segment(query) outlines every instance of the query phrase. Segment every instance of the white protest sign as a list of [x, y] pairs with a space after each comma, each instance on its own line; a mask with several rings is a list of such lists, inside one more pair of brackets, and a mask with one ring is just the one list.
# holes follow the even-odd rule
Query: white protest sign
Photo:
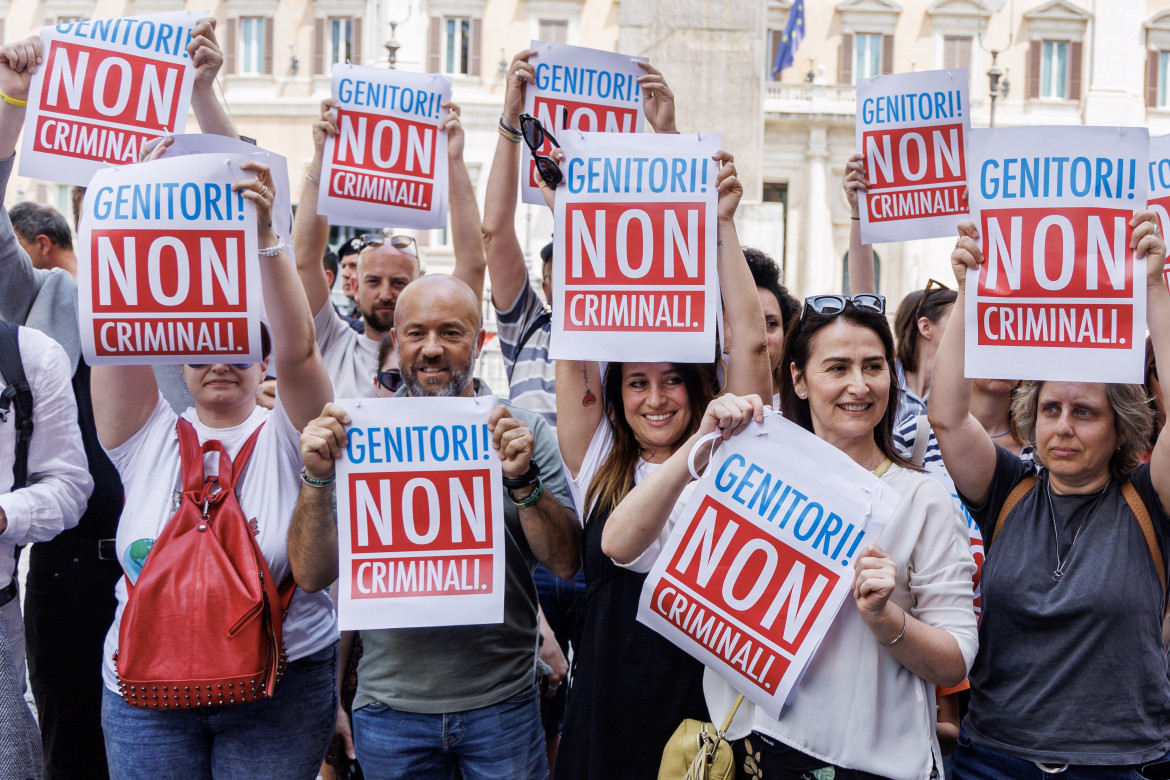
[[261, 352], [259, 328], [261, 299], [255, 207], [231, 185], [253, 175], [238, 168], [247, 156], [218, 154], [185, 156], [99, 171], [90, 182], [84, 201], [79, 240], [78, 287], [82, 351], [90, 365], [240, 362], [258, 362]]
[[338, 613], [341, 630], [357, 630], [501, 623], [504, 609], [505, 539], [501, 463], [486, 424], [497, 399], [493, 395], [473, 398], [412, 398], [338, 400], [351, 416], [347, 445], [337, 463], [337, 507], [340, 560]]
[[966, 68], [878, 76], [857, 81], [856, 147], [864, 156], [869, 187], [860, 204], [862, 242], [867, 243], [953, 236], [957, 219], [969, 210], [962, 194], [966, 186], [965, 138], [969, 130], [968, 77]]
[[839, 450], [770, 410], [761, 424], [751, 423], [743, 432], [720, 445], [647, 578], [641, 594], [637, 618], [712, 669], [773, 717], [777, 717], [844, 602], [851, 599], [855, 556], [870, 543], [877, 543], [897, 504], [898, 494]]
[[[1158, 217], [1161, 235], [1166, 236], [1170, 226], [1170, 135], [1150, 137], [1150, 149], [1148, 166], [1149, 178], [1148, 208], [1156, 213]], [[1170, 259], [1164, 267], [1163, 276], [1170, 286]]]
[[[557, 139], [568, 129], [592, 132], [641, 133], [644, 121], [642, 89], [636, 78], [647, 73], [634, 63], [648, 59], [581, 47], [532, 40], [530, 47], [537, 53], [529, 59], [535, 71], [536, 84], [527, 84], [525, 95], [525, 112], [539, 119], [543, 127]], [[525, 160], [521, 186], [523, 203], [545, 206], [535, 179], [535, 164], [529, 154]], [[547, 138], [540, 151], [544, 155], [550, 155], [554, 145]]]
[[195, 23], [209, 14], [193, 11], [180, 11], [140, 16], [64, 23], [41, 30], [45, 61], [32, 77], [21, 152], [20, 175], [83, 186], [103, 167], [138, 162], [142, 145], [151, 139], [184, 131], [195, 73], [186, 50]]
[[711, 362], [720, 307], [717, 273], [716, 237], [718, 164], [711, 158], [721, 144], [720, 134], [666, 135], [567, 132], [563, 137], [565, 183], [558, 188], [554, 216], [554, 303], [550, 357], [583, 360]]
[[448, 111], [440, 105], [451, 98], [451, 77], [337, 63], [332, 70], [332, 96], [341, 103], [337, 114], [338, 134], [326, 139], [317, 212], [337, 223], [385, 225], [423, 229], [446, 227], [448, 202], [448, 135], [438, 129]]
[[966, 285], [966, 377], [1140, 383], [1143, 376], [1146, 296], [1145, 259], [1137, 260], [1129, 247], [1132, 213], [1146, 207], [1149, 136], [1144, 128], [1071, 127], [978, 128], [969, 135], [972, 217], [980, 232], [984, 262], [979, 270], [969, 270]]
[[239, 139], [213, 134], [177, 134], [164, 154], [168, 158], [193, 154], [222, 153], [248, 157], [269, 167], [274, 184], [275, 196], [272, 210], [273, 228], [277, 235], [286, 241], [285, 253], [295, 262], [293, 250], [291, 192], [286, 158], [282, 156]]

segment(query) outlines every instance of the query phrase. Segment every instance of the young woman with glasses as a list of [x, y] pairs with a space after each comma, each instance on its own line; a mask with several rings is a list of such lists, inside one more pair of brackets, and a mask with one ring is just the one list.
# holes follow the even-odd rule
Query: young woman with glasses
[[[778, 720], [746, 700], [739, 708], [729, 730], [739, 777], [781, 780], [827, 776], [843, 780], [883, 778], [926, 780], [943, 765], [935, 733], [934, 684], [954, 685], [962, 681], [976, 650], [976, 627], [971, 605], [971, 581], [974, 567], [954, 504], [936, 481], [915, 471], [893, 446], [892, 433], [899, 390], [894, 379], [894, 345], [881, 296], [865, 294], [850, 297], [827, 295], [809, 298], [786, 336], [781, 401], [785, 416], [849, 455], [859, 465], [879, 476], [900, 498], [881, 542], [863, 548], [856, 563], [852, 605], [844, 604]], [[696, 431], [660, 468], [636, 486], [610, 516], [602, 547], [616, 561], [648, 570], [672, 529], [674, 505], [692, 483], [686, 459], [701, 436], [720, 429], [732, 435], [763, 414], [760, 398], [724, 395], [710, 403]], [[737, 692], [709, 669], [703, 679], [710, 720], [720, 722], [731, 711]], [[702, 447], [696, 458], [701, 465], [707, 454]]]

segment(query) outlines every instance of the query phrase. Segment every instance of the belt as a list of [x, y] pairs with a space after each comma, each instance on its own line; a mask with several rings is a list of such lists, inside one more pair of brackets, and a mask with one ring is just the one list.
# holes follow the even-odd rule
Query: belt
[[17, 597], [18, 593], [18, 586], [14, 577], [7, 586], [0, 590], [0, 607], [1, 607], [7, 604]]
[[63, 533], [46, 542], [37, 543], [37, 547], [43, 545], [44, 550], [53, 550], [60, 554], [67, 554], [91, 560], [95, 557], [99, 560], [106, 561], [116, 561], [117, 557], [114, 538], [98, 539], [83, 537], [68, 533]]

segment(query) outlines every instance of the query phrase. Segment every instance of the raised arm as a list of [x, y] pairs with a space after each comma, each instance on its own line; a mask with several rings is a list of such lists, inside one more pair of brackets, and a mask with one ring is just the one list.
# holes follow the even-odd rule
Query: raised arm
[[333, 483], [336, 460], [347, 443], [345, 428], [350, 422], [350, 417], [341, 406], [330, 402], [321, 410], [320, 415], [305, 427], [300, 439], [301, 456], [308, 477], [318, 481], [329, 481], [329, 484], [318, 486], [302, 480], [301, 492], [290, 524], [287, 546], [291, 569], [297, 585], [306, 592], [316, 592], [328, 588], [338, 578], [338, 540], [333, 504]]
[[[1147, 261], [1146, 293], [1147, 297], [1147, 325], [1151, 338], [1157, 366], [1170, 365], [1170, 297], [1163, 274], [1166, 252], [1165, 240], [1159, 233], [1157, 218], [1149, 211], [1141, 211], [1130, 221], [1134, 228], [1130, 242], [1137, 258], [1145, 257]], [[1150, 476], [1163, 508], [1170, 507], [1170, 439], [1165, 426], [1159, 433], [1150, 460]], [[1162, 390], [1164, 407], [1168, 397], [1167, 390]], [[1163, 388], [1170, 383], [1162, 382]]]
[[[611, 513], [603, 530], [602, 551], [619, 564], [629, 564], [643, 554], [660, 536], [683, 490], [691, 480], [688, 462], [690, 452], [701, 438], [717, 430], [721, 430], [724, 441], [739, 432], [753, 419], [761, 423], [763, 419], [763, 404], [759, 396], [740, 397], [727, 393], [710, 402], [697, 431], [660, 466], [633, 488]], [[705, 468], [711, 449], [704, 445], [696, 455], [696, 469]]]
[[318, 201], [323, 163], [324, 145], [327, 137], [336, 135], [338, 131], [335, 110], [340, 104], [330, 97], [321, 102], [321, 116], [313, 125], [314, 156], [305, 175], [306, 179], [294, 218], [293, 237], [297, 270], [310, 310], [314, 315], [329, 303], [329, 287], [321, 260], [328, 244], [329, 226], [328, 219], [318, 213]]
[[478, 299], [482, 299], [486, 268], [486, 263], [479, 208], [463, 155], [465, 136], [460, 120], [460, 108], [449, 101], [442, 105], [450, 110], [440, 129], [448, 134], [449, 204], [455, 265], [452, 276], [465, 282], [475, 293]]
[[192, 90], [191, 106], [203, 133], [238, 138], [238, 133], [230, 116], [216, 97], [214, 92], [216, 77], [224, 61], [215, 33], [216, 19], [208, 17], [198, 21], [192, 30], [192, 40], [188, 43], [187, 50], [196, 72]]
[[870, 293], [877, 293], [874, 269], [874, 253], [871, 245], [862, 243], [861, 236], [859, 203], [861, 195], [868, 187], [863, 154], [859, 153], [853, 155], [848, 162], [842, 184], [851, 207], [851, 224], [848, 257], [849, 285], [851, 294]]
[[[260, 256], [260, 272], [265, 309], [269, 320], [276, 374], [280, 379], [278, 392], [290, 421], [299, 431], [317, 415], [323, 406], [332, 399], [332, 386], [316, 343], [312, 314], [298, 275], [284, 249], [273, 256]], [[273, 230], [271, 213], [276, 186], [267, 165], [250, 160], [241, 164], [240, 168], [255, 175], [232, 186], [256, 206], [259, 248], [263, 250], [279, 246], [281, 240]], [[316, 265], [321, 268], [319, 254]]]
[[678, 133], [675, 118], [675, 104], [673, 92], [667, 84], [662, 73], [650, 63], [638, 61], [636, 66], [647, 72], [636, 79], [641, 86], [644, 97], [642, 103], [645, 116], [655, 133]]
[[967, 268], [979, 268], [983, 260], [977, 227], [968, 219], [959, 224], [959, 239], [951, 255], [952, 265], [956, 278], [958, 297], [935, 358], [928, 409], [928, 418], [937, 439], [946, 469], [961, 494], [976, 505], [981, 505], [987, 497], [996, 463], [995, 445], [983, 426], [969, 411], [973, 382], [965, 376], [965, 286]]
[[[493, 304], [497, 310], [506, 311], [511, 309], [529, 281], [523, 250], [516, 234], [515, 223], [520, 171], [524, 161], [521, 140], [512, 141], [501, 132], [498, 137], [496, 149], [489, 175], [483, 215], [482, 232], [487, 265], [490, 276]], [[507, 73], [505, 98], [502, 119], [515, 128], [519, 128], [519, 116], [524, 106], [524, 95], [526, 84], [535, 82], [534, 69], [527, 59], [536, 52], [525, 49], [514, 57]]]
[[737, 177], [732, 156], [720, 150], [714, 157], [722, 164], [716, 182], [718, 197], [717, 261], [721, 293], [724, 303], [724, 312], [731, 337], [732, 351], [727, 365], [726, 386], [728, 392], [738, 395], [756, 394], [770, 399], [772, 392], [772, 381], [764, 316], [754, 282], [735, 229], [734, 214], [742, 195], [742, 186]]
[[593, 361], [579, 361], [562, 359], [556, 361], [556, 384], [557, 436], [562, 458], [571, 478], [576, 478], [590, 443], [598, 427], [603, 421], [604, 408], [602, 375], [599, 364]]

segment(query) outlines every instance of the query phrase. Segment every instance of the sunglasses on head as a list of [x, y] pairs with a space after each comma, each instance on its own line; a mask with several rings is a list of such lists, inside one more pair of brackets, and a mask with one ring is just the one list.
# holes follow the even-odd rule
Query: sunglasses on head
[[[369, 247], [376, 247], [381, 246], [388, 242], [391, 246], [400, 251], [404, 251], [415, 243], [414, 237], [403, 234], [397, 234], [386, 236], [380, 233], [368, 233], [360, 236], [362, 248]], [[417, 248], [414, 253], [417, 257]]]
[[555, 147], [559, 147], [559, 143], [543, 126], [537, 118], [525, 113], [520, 115], [520, 128], [522, 136], [532, 155], [537, 169], [545, 183], [554, 189], [562, 182], [564, 177], [556, 162], [549, 157], [539, 153], [546, 139]]
[[806, 298], [801, 313], [801, 323], [810, 308], [818, 314], [825, 316], [834, 316], [843, 312], [846, 306], [851, 304], [856, 308], [881, 314], [885, 314], [885, 299], [883, 295], [865, 293], [850, 296], [838, 295], [820, 295]]
[[399, 369], [388, 369], [390, 370], [376, 372], [376, 381], [379, 386], [390, 392], [396, 392], [402, 384], [403, 380]]
[[[228, 365], [240, 370], [246, 370], [252, 367], [256, 363], [228, 363], [224, 365]], [[211, 365], [217, 365], [215, 364], [201, 364], [187, 363], [188, 367], [197, 370], [205, 368]]]
[[951, 290], [948, 286], [941, 282], [930, 278], [927, 283], [918, 302], [915, 313], [915, 321], [921, 318], [923, 306], [931, 292], [938, 290]]

